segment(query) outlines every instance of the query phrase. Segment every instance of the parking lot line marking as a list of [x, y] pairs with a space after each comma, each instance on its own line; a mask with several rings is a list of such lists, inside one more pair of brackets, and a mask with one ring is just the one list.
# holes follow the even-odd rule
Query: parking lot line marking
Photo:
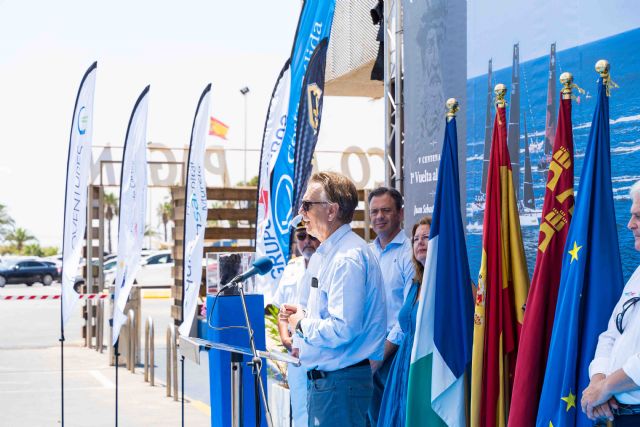
[[196, 409], [197, 409], [205, 414], [209, 416], [211, 415], [211, 410], [210, 406], [198, 400], [193, 400], [192, 398], [191, 403]]
[[96, 370], [90, 370], [89, 372], [104, 388], [113, 389], [115, 388], [115, 384], [112, 382], [100, 372]]

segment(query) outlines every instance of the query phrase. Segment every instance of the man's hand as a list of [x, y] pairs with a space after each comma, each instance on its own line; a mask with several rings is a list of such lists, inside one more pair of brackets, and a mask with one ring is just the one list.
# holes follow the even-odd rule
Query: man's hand
[[583, 392], [581, 402], [582, 409], [589, 419], [593, 420], [604, 417], [612, 417], [609, 402], [612, 396], [607, 386], [606, 378], [604, 374], [597, 374], [593, 376], [589, 385]]
[[596, 417], [596, 419], [602, 419], [613, 420], [614, 418], [612, 410], [618, 408], [618, 404], [615, 398], [612, 397], [606, 402], [594, 408], [594, 414]]
[[290, 352], [292, 351], [292, 341], [293, 341], [291, 337], [281, 337], [281, 341], [283, 346]]
[[299, 349], [297, 348], [292, 348], [291, 353], [292, 356], [298, 358], [299, 358]]
[[290, 327], [293, 331], [295, 331], [299, 322], [299, 321], [303, 319], [305, 315], [304, 311], [300, 308], [289, 316], [288, 320]]

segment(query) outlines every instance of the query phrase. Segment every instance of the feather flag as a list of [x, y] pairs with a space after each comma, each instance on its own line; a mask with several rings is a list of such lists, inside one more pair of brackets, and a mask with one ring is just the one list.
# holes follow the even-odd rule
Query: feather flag
[[137, 272], [140, 266], [141, 251], [143, 242], [145, 225], [147, 190], [147, 174], [146, 141], [149, 85], [140, 95], [134, 106], [127, 130], [123, 155], [120, 186], [120, 210], [118, 236], [118, 251], [114, 301], [112, 341], [115, 346], [117, 342], [121, 328], [126, 320], [125, 307]]
[[207, 195], [205, 167], [204, 163], [206, 135], [206, 119], [209, 113], [211, 83], [204, 90], [198, 102], [192, 126], [185, 191], [184, 238], [183, 251], [182, 294], [182, 323], [179, 328], [180, 335], [189, 336], [196, 310], [201, 281], [204, 236], [207, 222]]
[[79, 298], [74, 289], [75, 278], [80, 264], [86, 224], [87, 200], [87, 189], [90, 177], [93, 121], [93, 109], [97, 64], [95, 61], [84, 74], [77, 94], [71, 126], [68, 156], [64, 212], [62, 264], [61, 331], [69, 319]]

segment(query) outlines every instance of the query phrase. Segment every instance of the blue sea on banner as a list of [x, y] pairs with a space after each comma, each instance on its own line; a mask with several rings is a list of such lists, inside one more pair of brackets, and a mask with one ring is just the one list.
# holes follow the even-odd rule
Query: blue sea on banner
[[[566, 71], [573, 73], [575, 83], [585, 90], [586, 94], [579, 95], [579, 100], [573, 100], [573, 123], [575, 154], [575, 188], [579, 196], [579, 180], [597, 94], [597, 74], [594, 69], [596, 61], [605, 58], [611, 63], [611, 77], [621, 88], [612, 91], [610, 101], [611, 156], [612, 166], [612, 183], [623, 272], [625, 283], [640, 262], [640, 254], [634, 250], [632, 235], [626, 227], [630, 216], [630, 206], [629, 189], [634, 182], [640, 179], [640, 78], [640, 56], [632, 54], [640, 43], [640, 28], [589, 43], [563, 50], [563, 46], [557, 45], [557, 76]], [[467, 196], [467, 245], [472, 278], [476, 277], [479, 270], [482, 250], [482, 212], [471, 213], [476, 197], [480, 194], [487, 92], [487, 74], [472, 78], [467, 81]], [[544, 156], [543, 148], [549, 59], [547, 55], [520, 63], [521, 113], [520, 135], [521, 183], [524, 170], [524, 130], [522, 124], [522, 115], [526, 114], [533, 175], [536, 209], [541, 210], [548, 171], [538, 169], [538, 163]], [[529, 274], [533, 274], [539, 230], [539, 226], [523, 226], [522, 230]], [[493, 71], [492, 85], [503, 83], [510, 87], [511, 79], [511, 67]], [[520, 43], [520, 57], [527, 57], [527, 45], [524, 41]], [[562, 85], [558, 81], [557, 87], [558, 93]], [[518, 191], [522, 199], [522, 187]]]

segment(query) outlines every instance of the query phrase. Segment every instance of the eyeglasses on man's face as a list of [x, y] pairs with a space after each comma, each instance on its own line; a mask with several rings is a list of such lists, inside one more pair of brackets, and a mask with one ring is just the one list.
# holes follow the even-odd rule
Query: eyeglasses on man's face
[[328, 204], [330, 203], [326, 201], [316, 201], [302, 200], [301, 204], [301, 208], [305, 213], [309, 211], [313, 205], [317, 205]]

